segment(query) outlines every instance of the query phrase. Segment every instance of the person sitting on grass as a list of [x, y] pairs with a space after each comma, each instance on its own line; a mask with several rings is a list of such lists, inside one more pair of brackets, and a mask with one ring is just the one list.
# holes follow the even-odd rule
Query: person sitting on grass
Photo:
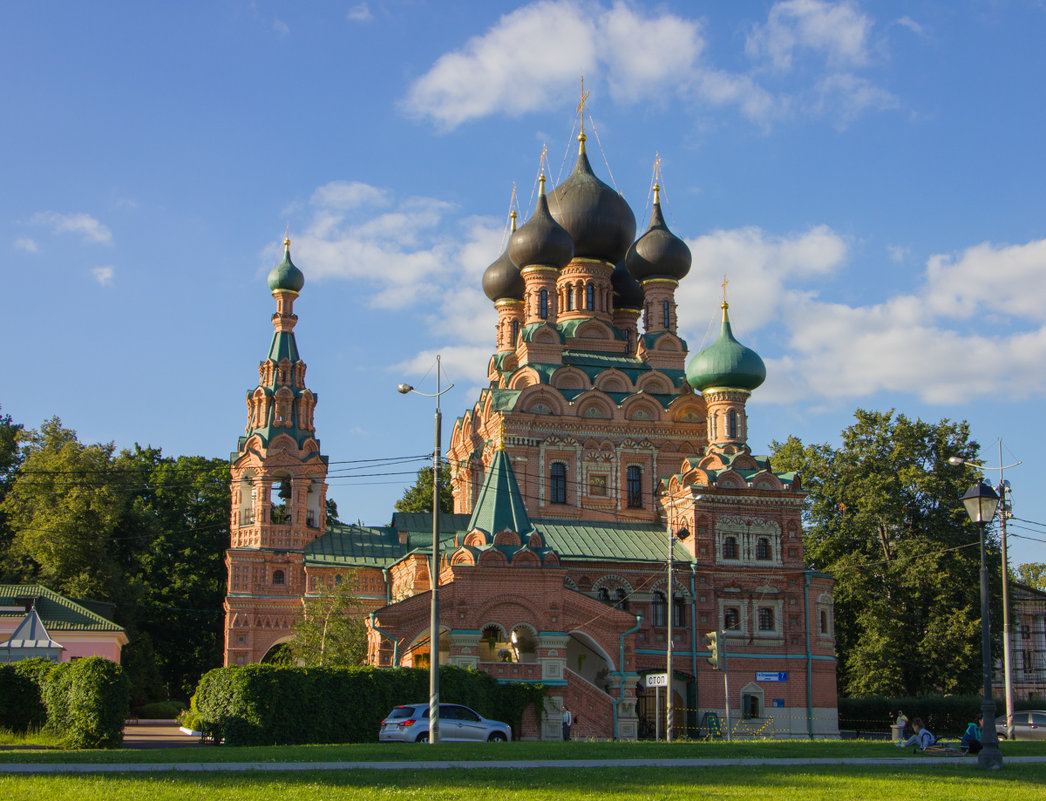
[[977, 754], [982, 748], [982, 731], [981, 727], [983, 719], [983, 715], [979, 713], [975, 717], [973, 722], [969, 723], [966, 731], [960, 741], [960, 745], [963, 750], [970, 754]]
[[899, 747], [905, 747], [913, 745], [920, 749], [924, 750], [936, 743], [936, 739], [929, 729], [926, 728], [921, 718], [915, 718], [911, 723], [915, 733], [905, 742], [896, 744]]

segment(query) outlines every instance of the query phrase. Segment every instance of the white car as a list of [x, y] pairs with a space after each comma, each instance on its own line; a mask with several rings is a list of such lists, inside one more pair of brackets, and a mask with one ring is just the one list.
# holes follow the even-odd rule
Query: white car
[[[440, 703], [439, 712], [439, 741], [505, 742], [511, 740], [511, 729], [507, 723], [485, 719], [473, 710], [464, 706]], [[397, 705], [382, 722], [379, 732], [379, 742], [429, 742], [429, 704]]]

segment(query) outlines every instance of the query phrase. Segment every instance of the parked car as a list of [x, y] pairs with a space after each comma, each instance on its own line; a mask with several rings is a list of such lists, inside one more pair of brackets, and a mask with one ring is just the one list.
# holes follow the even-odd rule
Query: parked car
[[[507, 723], [486, 719], [468, 707], [450, 704], [439, 704], [439, 741], [472, 741], [505, 742], [511, 740], [511, 729]], [[379, 742], [427, 742], [429, 738], [429, 704], [423, 703], [395, 707], [382, 722], [379, 732]]]
[[[1014, 740], [1046, 740], [1046, 711], [1040, 710], [1026, 710], [1013, 713], [1014, 726]], [[1001, 740], [1006, 739], [1007, 730], [1006, 725], [1006, 715], [996, 717], [995, 723], [998, 737]]]

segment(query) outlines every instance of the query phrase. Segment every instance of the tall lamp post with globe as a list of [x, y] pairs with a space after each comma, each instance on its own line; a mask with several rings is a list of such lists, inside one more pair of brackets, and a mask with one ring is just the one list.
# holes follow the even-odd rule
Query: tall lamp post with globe
[[980, 543], [980, 584], [983, 688], [982, 713], [982, 749], [978, 754], [978, 766], [985, 769], [1000, 770], [1004, 761], [998, 747], [998, 739], [995, 726], [996, 710], [992, 694], [992, 667], [989, 618], [989, 593], [988, 574], [985, 551], [985, 528], [994, 516], [999, 502], [999, 497], [989, 484], [979, 481], [963, 495], [962, 501], [971, 520], [978, 527]]

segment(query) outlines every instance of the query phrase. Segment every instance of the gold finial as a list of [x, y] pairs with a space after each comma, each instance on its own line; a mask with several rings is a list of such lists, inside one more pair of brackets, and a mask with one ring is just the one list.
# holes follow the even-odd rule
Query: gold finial
[[721, 283], [723, 297], [721, 307], [723, 311], [723, 316], [724, 322], [727, 318], [727, 312], [729, 305], [726, 298], [728, 281], [726, 272], [724, 273], [722, 285]]
[[661, 188], [659, 183], [655, 182], [653, 186], [653, 193], [654, 191], [653, 201], [654, 205], [660, 205], [660, 194]]
[[577, 107], [577, 111], [580, 115], [580, 132], [578, 136], [579, 146], [579, 154], [585, 153], [585, 142], [587, 139], [584, 129], [584, 111], [585, 103], [589, 95], [584, 89], [584, 80], [582, 74], [581, 79], [581, 91], [579, 103]]
[[505, 425], [504, 414], [500, 414], [499, 417], [498, 441], [496, 449], [501, 451], [505, 450], [505, 445], [504, 441], [505, 437]]
[[289, 251], [290, 242], [289, 233], [289, 221], [285, 228], [285, 236], [283, 242], [285, 249]]
[[518, 214], [516, 210], [512, 209], [510, 213], [511, 222], [510, 225], [511, 232], [515, 232], [517, 229], [517, 222]]
[[545, 196], [545, 186], [546, 178], [543, 171], [542, 171], [539, 177], [539, 196]]
[[652, 175], [654, 196], [653, 203], [656, 205], [660, 203], [659, 196], [661, 188], [660, 182], [661, 176], [661, 162], [662, 160], [659, 152], [656, 152]]

